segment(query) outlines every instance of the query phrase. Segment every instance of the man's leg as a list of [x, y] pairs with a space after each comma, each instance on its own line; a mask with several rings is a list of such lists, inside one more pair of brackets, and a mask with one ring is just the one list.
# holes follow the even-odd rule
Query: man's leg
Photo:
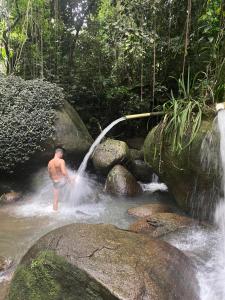
[[54, 196], [53, 201], [53, 210], [56, 211], [58, 210], [58, 203], [59, 193], [59, 189], [53, 188], [53, 192]]

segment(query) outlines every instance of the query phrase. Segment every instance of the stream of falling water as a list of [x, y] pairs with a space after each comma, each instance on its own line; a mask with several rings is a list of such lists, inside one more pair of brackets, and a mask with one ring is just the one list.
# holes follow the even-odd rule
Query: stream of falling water
[[114, 121], [104, 129], [101, 133], [96, 139], [90, 148], [88, 152], [85, 156], [78, 170], [78, 174], [82, 175], [86, 169], [87, 163], [89, 159], [93, 153], [98, 144], [99, 144], [106, 134], [109, 131], [117, 124], [127, 119], [124, 117], [122, 117]]

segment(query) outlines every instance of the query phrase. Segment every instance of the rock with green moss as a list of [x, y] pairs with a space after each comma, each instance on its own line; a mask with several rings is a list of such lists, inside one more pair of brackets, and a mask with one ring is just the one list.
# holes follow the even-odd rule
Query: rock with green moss
[[65, 101], [62, 89], [56, 85], [39, 79], [26, 81], [19, 77], [11, 76], [7, 77], [0, 75], [0, 139], [1, 143], [0, 158], [0, 171], [11, 173], [17, 169], [21, 169], [21, 166], [32, 158], [37, 157], [39, 164], [43, 157], [49, 158], [54, 146], [63, 146], [69, 153], [82, 154], [86, 151], [91, 144], [92, 140], [80, 118], [73, 108]]
[[219, 191], [219, 176], [218, 172], [212, 169], [210, 172], [204, 169], [201, 163], [201, 151], [202, 142], [205, 137], [207, 132], [212, 128], [212, 121], [206, 121], [204, 120], [201, 125], [196, 137], [188, 148], [185, 148], [180, 154], [173, 152], [171, 140], [163, 138], [163, 140], [159, 139], [161, 129], [156, 127], [149, 132], [144, 144], [144, 152], [145, 160], [160, 176], [161, 181], [165, 182], [168, 187], [170, 192], [172, 192], [179, 206], [194, 215], [204, 219], [210, 218], [216, 198], [215, 194]]
[[25, 255], [16, 271], [11, 284], [8, 300], [55, 300], [59, 299], [74, 300], [112, 300], [116, 299], [125, 300], [143, 299], [150, 300], [166, 300], [170, 299], [177, 300], [198, 300], [198, 287], [194, 268], [189, 258], [176, 248], [163, 241], [150, 239], [146, 236], [119, 229], [111, 225], [99, 224], [71, 224], [55, 230], [42, 237]]
[[122, 141], [110, 139], [107, 139], [107, 140], [97, 146], [92, 158], [93, 164], [96, 170], [100, 172], [105, 175], [108, 173], [111, 168], [117, 164], [124, 162], [128, 159], [129, 155], [129, 149], [126, 143]]

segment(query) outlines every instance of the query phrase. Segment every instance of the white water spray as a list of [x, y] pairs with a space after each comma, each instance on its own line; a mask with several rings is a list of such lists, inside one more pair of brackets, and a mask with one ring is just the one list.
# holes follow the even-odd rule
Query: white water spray
[[98, 144], [99, 144], [106, 134], [109, 131], [117, 124], [127, 119], [124, 117], [122, 117], [114, 121], [103, 130], [102, 132], [96, 139], [90, 148], [88, 152], [85, 156], [78, 170], [78, 175], [82, 176], [86, 168], [87, 164], [87, 163], [89, 159], [93, 153]]
[[[216, 233], [216, 243], [213, 249], [211, 249], [212, 256], [204, 268], [204, 271], [199, 273], [199, 278], [201, 289], [201, 300], [225, 300], [225, 199], [224, 195], [225, 191], [225, 109], [219, 111], [214, 123], [218, 127], [213, 129], [213, 133], [219, 134], [219, 138], [220, 144], [218, 145], [214, 140], [214, 147], [208, 147], [208, 151], [206, 152], [204, 160], [209, 170], [213, 169], [221, 172], [221, 190], [223, 197], [219, 202], [216, 207], [214, 218], [218, 229]], [[212, 146], [212, 138], [216, 140], [217, 136], [205, 136], [208, 140], [208, 144]], [[214, 159], [215, 154], [219, 153], [219, 157]], [[215, 202], [218, 199], [214, 199]]]

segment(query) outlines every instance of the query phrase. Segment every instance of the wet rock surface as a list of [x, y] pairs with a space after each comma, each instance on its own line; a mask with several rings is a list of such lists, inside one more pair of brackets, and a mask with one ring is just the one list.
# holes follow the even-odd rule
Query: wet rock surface
[[203, 120], [200, 128], [195, 138], [189, 147], [185, 148], [180, 154], [173, 152], [172, 140], [165, 139], [160, 143], [158, 131], [161, 129], [156, 127], [151, 130], [146, 138], [144, 145], [144, 151], [145, 161], [153, 168], [156, 173], [160, 175], [161, 180], [168, 186], [169, 190], [174, 196], [178, 205], [187, 212], [192, 213], [195, 217], [197, 216], [201, 219], [209, 219], [214, 210], [216, 195], [220, 191], [219, 176], [213, 169], [209, 170], [204, 170], [201, 163], [201, 150], [202, 142], [205, 137], [207, 132], [212, 128], [212, 119]]
[[144, 217], [138, 220], [129, 226], [129, 230], [130, 230], [137, 233], [144, 233], [150, 236], [151, 237], [157, 238], [172, 232], [179, 230], [183, 228], [188, 228], [191, 226], [197, 226], [198, 224], [199, 223], [195, 220], [189, 217], [177, 214], [178, 213], [167, 213], [163, 212], [165, 213], [156, 213], [150, 216]]
[[137, 180], [146, 183], [148, 183], [152, 181], [153, 170], [142, 160], [140, 159], [134, 159], [136, 160], [131, 160], [131, 161], [128, 165], [128, 167], [131, 172], [135, 177]]
[[5, 193], [0, 196], [0, 204], [8, 204], [13, 203], [22, 199], [23, 196], [22, 193], [18, 192], [10, 191], [12, 192]]
[[195, 271], [189, 258], [176, 248], [163, 241], [157, 240], [152, 240], [145, 236], [122, 230], [111, 225], [73, 224], [55, 230], [41, 238], [27, 253], [22, 260], [16, 272], [11, 285], [8, 300], [61, 299], [101, 299], [105, 300], [116, 299], [172, 300], [197, 300], [198, 287], [196, 282]]
[[141, 218], [150, 216], [155, 214], [158, 213], [170, 212], [174, 210], [174, 206], [173, 208], [172, 205], [168, 204], [158, 203], [150, 203], [152, 204], [147, 204], [132, 208], [131, 207], [128, 211], [128, 214], [133, 216]]
[[109, 173], [106, 180], [105, 187], [106, 192], [115, 195], [127, 196], [132, 197], [137, 195], [141, 193], [142, 191], [141, 187], [138, 183], [135, 178], [126, 168], [121, 165], [117, 165], [113, 167], [113, 168]]
[[126, 143], [122, 141], [110, 139], [107, 139], [107, 140], [97, 146], [92, 158], [93, 164], [96, 170], [102, 173], [103, 174], [107, 174], [107, 173], [112, 167], [128, 158], [129, 154], [129, 149]]
[[12, 265], [12, 260], [2, 256], [0, 256], [0, 273], [3, 272], [4, 272], [9, 269]]

